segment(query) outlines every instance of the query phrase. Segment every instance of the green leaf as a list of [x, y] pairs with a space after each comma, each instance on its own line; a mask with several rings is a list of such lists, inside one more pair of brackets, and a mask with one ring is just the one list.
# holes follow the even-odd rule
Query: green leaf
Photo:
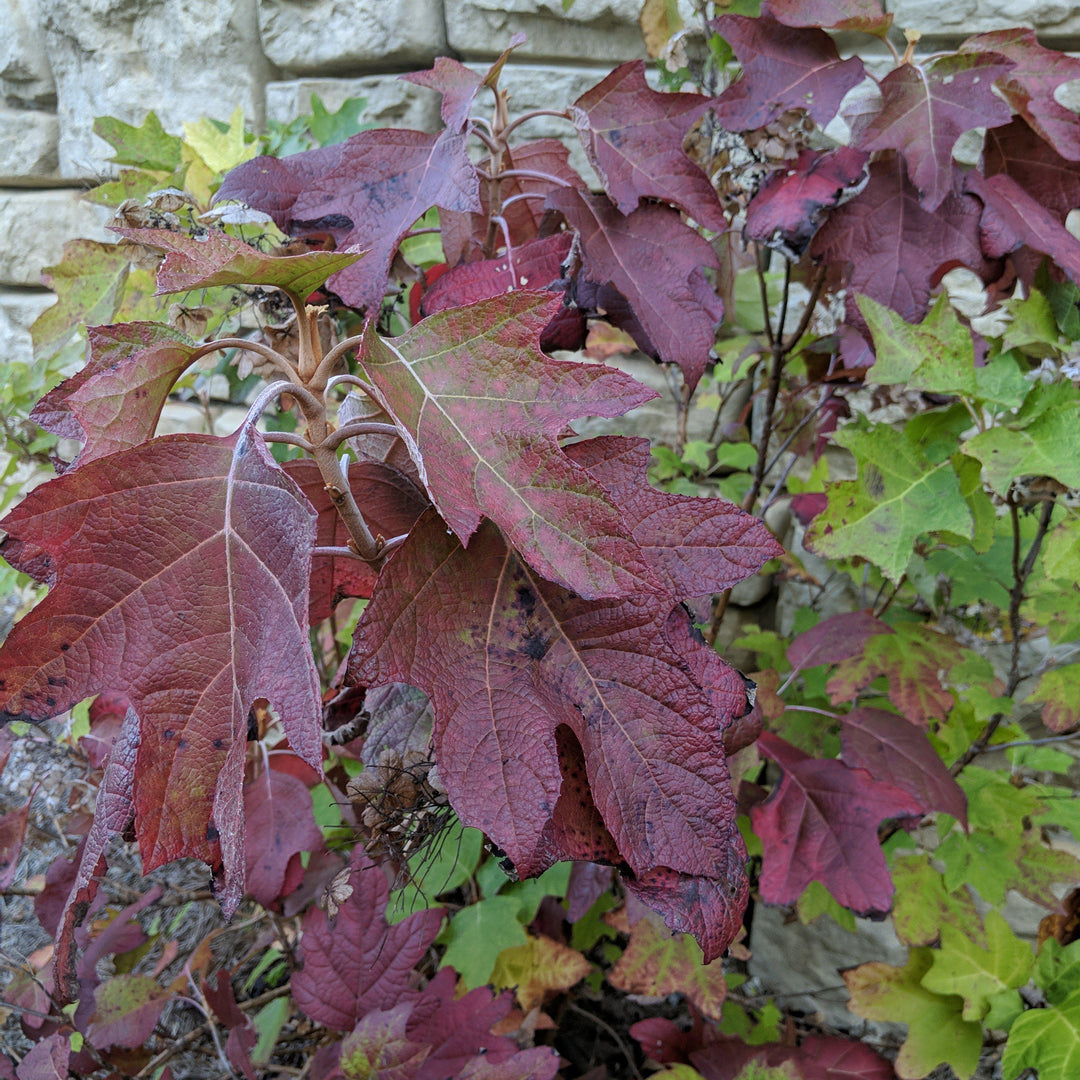
[[1024, 378], [1024, 371], [1012, 351], [999, 354], [975, 372], [977, 392], [976, 396], [985, 403], [1000, 405], [1012, 409], [1019, 408], [1030, 388], [1030, 383]]
[[848, 1007], [855, 1014], [870, 1020], [898, 1022], [908, 1025], [908, 1034], [896, 1060], [897, 1074], [904, 1078], [924, 1077], [942, 1063], [950, 1065], [962, 1080], [968, 1080], [977, 1069], [982, 1043], [982, 1028], [979, 1023], [963, 1020], [963, 999], [955, 995], [939, 995], [921, 984], [933, 961], [933, 949], [913, 948], [904, 967], [898, 968], [882, 963], [865, 964], [842, 974], [852, 996]]
[[269, 1001], [252, 1019], [257, 1036], [257, 1041], [250, 1054], [252, 1063], [261, 1068], [266, 1066], [269, 1062], [281, 1030], [289, 1016], [292, 1006], [290, 996], [286, 995]]
[[891, 872], [896, 891], [894, 899], [893, 918], [897, 935], [906, 945], [921, 946], [932, 945], [939, 940], [943, 927], [949, 926], [980, 944], [986, 940], [975, 904], [965, 887], [952, 892], [946, 890], [941, 874], [932, 868], [928, 855], [900, 856], [892, 863]]
[[950, 462], [933, 465], [903, 434], [884, 424], [870, 426], [862, 417], [835, 435], [835, 442], [853, 452], [858, 466], [858, 479], [828, 485], [829, 498], [827, 508], [815, 518], [807, 532], [807, 544], [817, 554], [833, 558], [863, 557], [876, 564], [893, 583], [900, 581], [917, 538], [925, 533], [943, 529], [970, 538], [975, 524], [961, 493], [959, 479]]
[[58, 302], [42, 313], [31, 327], [35, 358], [50, 356], [59, 350], [82, 325], [99, 325], [111, 322], [117, 310], [130, 267], [128, 253], [116, 244], [85, 240], [73, 240], [65, 244], [63, 258], [59, 264], [44, 269], [41, 281], [58, 294]]
[[540, 904], [546, 896], [551, 896], [561, 900], [566, 896], [572, 864], [571, 862], [560, 862], [551, 867], [537, 878], [521, 880], [503, 888], [499, 895], [516, 899], [519, 903], [518, 918], [523, 925], [531, 923], [536, 916]]
[[965, 444], [964, 452], [982, 462], [988, 482], [1001, 495], [1006, 495], [1012, 480], [1026, 475], [1049, 476], [1069, 487], [1080, 487], [1080, 424], [1076, 421], [1080, 412], [1080, 391], [1071, 383], [1036, 383], [1013, 421], [975, 436]]
[[169, 173], [178, 169], [181, 164], [181, 139], [164, 131], [156, 114], [152, 110], [146, 114], [142, 126], [136, 127], [112, 117], [100, 117], [95, 120], [93, 127], [94, 132], [114, 148], [115, 153], [109, 160], [116, 164]]
[[934, 393], [955, 394], [975, 397], [977, 392], [973, 346], [970, 330], [962, 324], [944, 292], [920, 325], [909, 324], [902, 316], [861, 293], [855, 298], [872, 334], [877, 358], [869, 376], [879, 384], [904, 384], [910, 388]]
[[1057, 733], [1068, 731], [1080, 724], [1080, 664], [1074, 663], [1045, 672], [1027, 700], [1031, 702], [1043, 702], [1042, 721], [1048, 729]]
[[939, 994], [958, 993], [964, 998], [963, 1020], [981, 1020], [989, 1010], [991, 998], [1006, 990], [1012, 990], [1027, 982], [1033, 965], [1033, 955], [1029, 945], [1015, 936], [1001, 915], [991, 909], [985, 917], [987, 947], [983, 948], [952, 926], [944, 925], [940, 950], [934, 954], [932, 966], [922, 980], [922, 985]]
[[1042, 550], [1042, 562], [1044, 571], [1049, 577], [1080, 580], [1080, 517], [1073, 516], [1050, 530], [1046, 535]]
[[92, 204], [110, 207], [116, 207], [126, 199], [134, 199], [143, 200], [150, 192], [168, 187], [182, 187], [182, 173], [178, 171], [174, 173], [157, 172], [134, 168], [122, 170], [119, 177], [115, 180], [105, 182], [92, 189], [83, 196], [84, 200]]
[[256, 141], [247, 142], [245, 135], [243, 109], [237, 105], [226, 127], [204, 117], [196, 122], [184, 124], [184, 141], [199, 157], [212, 172], [221, 174], [256, 156], [259, 150]]
[[982, 899], [996, 907], [1003, 905], [1009, 881], [1015, 870], [1015, 860], [1018, 844], [978, 829], [972, 829], [971, 833], [966, 835], [956, 829], [935, 851], [935, 857], [944, 863], [944, 881], [946, 889], [953, 892], [966, 883], [976, 889]]
[[1033, 972], [1034, 981], [1051, 1005], [1060, 1005], [1069, 997], [1080, 990], [1080, 941], [1075, 941], [1064, 947], [1057, 939], [1050, 937], [1043, 943], [1036, 960]]
[[904, 427], [904, 434], [913, 447], [920, 451], [931, 464], [939, 464], [956, 454], [960, 443], [960, 436], [972, 426], [971, 415], [962, 403], [957, 402], [948, 408], [923, 412], [908, 418]]
[[797, 901], [796, 910], [799, 920], [803, 925], [807, 925], [823, 915], [828, 915], [843, 929], [853, 933], [856, 931], [855, 917], [852, 912], [838, 903], [822, 882], [816, 880], [811, 882]]
[[952, 458], [952, 463], [959, 479], [961, 494], [971, 514], [974, 526], [970, 538], [970, 544], [976, 553], [983, 554], [989, 551], [993, 544], [997, 520], [996, 507], [983, 486], [981, 478], [981, 465], [977, 460], [961, 453], [956, 453]]
[[710, 468], [711, 462], [712, 444], [702, 440], [695, 440], [686, 443], [683, 449], [682, 459], [684, 463], [693, 466], [698, 472], [705, 472]]
[[525, 930], [518, 920], [519, 900], [513, 897], [495, 896], [465, 907], [454, 916], [439, 939], [448, 944], [440, 966], [453, 966], [469, 989], [484, 985], [490, 978], [499, 954], [504, 949], [525, 945], [528, 939]]
[[970, 821], [977, 822], [979, 827], [998, 836], [1019, 835], [1024, 831], [1023, 819], [1034, 817], [1043, 812], [1043, 807], [1035, 790], [1030, 787], [1020, 787], [1010, 782], [1009, 775], [1001, 770], [991, 770], [969, 765], [957, 780], [967, 796]]
[[440, 837], [431, 850], [418, 852], [409, 859], [410, 882], [403, 888], [391, 893], [386, 912], [387, 923], [395, 924], [413, 912], [434, 906], [436, 898], [457, 888], [470, 878], [476, 870], [482, 853], [483, 835], [476, 829], [464, 827], [456, 818]]
[[1002, 990], [988, 999], [988, 1009], [982, 1021], [984, 1028], [989, 1029], [1008, 1031], [1017, 1018], [1025, 1011], [1025, 1005], [1018, 989]]
[[367, 104], [367, 98], [347, 98], [336, 112], [329, 113], [318, 94], [312, 94], [311, 99], [312, 114], [307, 123], [308, 129], [322, 147], [339, 144], [364, 129], [359, 119]]
[[1029, 1010], [1017, 1019], [1012, 1026], [1002, 1059], [1004, 1080], [1015, 1080], [1026, 1069], [1037, 1069], [1039, 1080], [1072, 1080], [1080, 1074], [1080, 992], [1075, 992], [1055, 1007]]
[[1048, 356], [1058, 352], [1059, 328], [1051, 305], [1047, 297], [1037, 290], [1033, 290], [1027, 298], [1008, 301], [1006, 306], [1012, 315], [1012, 319], [1002, 339], [1002, 347], [1006, 349], [1017, 348], [1028, 355], [1038, 357]]

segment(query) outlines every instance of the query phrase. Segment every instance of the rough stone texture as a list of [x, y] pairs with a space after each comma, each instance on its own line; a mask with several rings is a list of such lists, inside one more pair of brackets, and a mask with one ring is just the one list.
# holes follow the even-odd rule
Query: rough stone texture
[[50, 65], [39, 28], [39, 17], [36, 0], [0, 0], [0, 97], [9, 102], [24, 107], [55, 106], [56, 92]]
[[152, 5], [133, 0], [39, 0], [47, 52], [57, 87], [59, 122], [59, 159], [61, 176], [84, 179], [112, 170], [106, 163], [112, 149], [91, 133], [95, 116], [108, 115], [139, 124], [149, 109], [156, 111], [166, 129], [179, 130], [181, 124], [208, 115], [225, 120], [238, 105], [256, 124], [263, 120], [263, 89], [269, 69], [259, 44], [254, 0], [223, 0], [219, 3], [192, 3], [188, 0], [158, 0]]
[[903, 1033], [904, 1027], [890, 1024], [869, 1024], [850, 1013], [845, 1004], [849, 996], [838, 971], [872, 961], [880, 961], [899, 966], [906, 962], [907, 951], [896, 936], [891, 923], [857, 919], [855, 933], [842, 929], [826, 914], [805, 927], [798, 921], [786, 922], [786, 910], [759, 904], [755, 907], [750, 942], [751, 953], [750, 973], [759, 979], [768, 994], [783, 995], [783, 1007], [810, 1014], [822, 1012], [827, 1024], [845, 1031], [872, 1030], [880, 1036], [888, 1032]]
[[55, 114], [36, 110], [13, 110], [0, 107], [0, 186], [43, 186], [58, 181], [58, 121]]
[[39, 286], [42, 269], [59, 261], [65, 241], [78, 237], [106, 240], [108, 236], [103, 227], [109, 211], [82, 201], [77, 190], [66, 189], [53, 191], [0, 191], [0, 286]]
[[365, 68], [410, 65], [423, 66], [447, 49], [441, 0], [262, 0], [258, 0], [258, 15], [263, 47], [270, 60], [280, 67], [294, 73], [355, 73], [357, 67]]
[[1060, 0], [1033, 0], [1029, 4], [1018, 0], [958, 0], [954, 3], [942, 3], [938, 0], [895, 0], [887, 6], [895, 15], [895, 22], [899, 27], [921, 31], [927, 37], [963, 37], [982, 32], [1025, 25], [1036, 30], [1045, 43], [1061, 47], [1080, 43], [1080, 6]]
[[311, 113], [311, 96], [316, 93], [330, 111], [338, 110], [346, 99], [364, 97], [369, 102], [361, 119], [380, 125], [434, 131], [440, 127], [439, 97], [434, 91], [401, 80], [395, 75], [379, 75], [355, 79], [333, 78], [306, 79], [268, 83], [266, 90], [266, 118], [287, 123], [296, 117]]
[[446, 0], [446, 24], [450, 46], [467, 58], [496, 56], [505, 48], [512, 34], [520, 30], [528, 34], [528, 41], [514, 53], [517, 58], [565, 60], [585, 57], [597, 62], [620, 62], [646, 55], [637, 19], [641, 8], [640, 0], [576, 0], [568, 12], [563, 13], [562, 0]]
[[0, 354], [6, 362], [16, 362], [28, 364], [32, 363], [32, 346], [30, 327], [40, 314], [55, 301], [55, 294], [46, 291], [14, 290], [0, 289]]

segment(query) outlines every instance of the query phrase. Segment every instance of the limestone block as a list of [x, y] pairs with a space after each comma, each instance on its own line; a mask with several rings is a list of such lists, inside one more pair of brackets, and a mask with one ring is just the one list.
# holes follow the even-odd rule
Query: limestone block
[[36, 0], [0, 0], [0, 74], [0, 97], [25, 107], [49, 106], [55, 104], [56, 92], [49, 61], [37, 22], [38, 16]]
[[381, 126], [412, 128], [417, 130], [434, 131], [440, 127], [439, 95], [430, 89], [405, 82], [393, 75], [379, 75], [353, 79], [337, 78], [315, 78], [269, 83], [266, 89], [267, 118], [287, 123], [298, 116], [311, 114], [311, 95], [317, 94], [329, 111], [337, 111], [347, 98], [366, 98], [368, 103], [362, 117], [365, 122], [373, 122]]
[[1046, 43], [1062, 47], [1061, 38], [1080, 40], [1080, 6], [1060, 0], [959, 0], [955, 3], [943, 4], [936, 0], [896, 0], [888, 6], [894, 13], [897, 27], [921, 31], [925, 37], [940, 37], [961, 38], [986, 31], [1022, 26], [1035, 29]]
[[281, 68], [297, 73], [343, 73], [358, 68], [406, 64], [424, 65], [447, 50], [441, 0], [258, 0], [258, 16], [263, 46], [269, 59]]
[[59, 157], [61, 176], [86, 179], [112, 170], [106, 163], [112, 149], [91, 133], [95, 116], [112, 115], [130, 123], [141, 123], [147, 111], [153, 108], [167, 130], [179, 131], [181, 124], [207, 115], [226, 120], [238, 105], [255, 124], [263, 121], [263, 90], [269, 69], [259, 43], [254, 0], [226, 0], [213, 4], [192, 4], [184, 0], [158, 0], [151, 4], [130, 0], [105, 3], [100, 0], [39, 0], [47, 52], [56, 82], [60, 128]]
[[80, 237], [102, 240], [110, 238], [103, 228], [109, 212], [104, 208], [94, 206], [80, 199], [78, 191], [71, 189], [31, 191], [0, 190], [0, 286], [39, 286], [42, 268], [59, 262], [65, 241]]
[[513, 32], [524, 31], [528, 36], [528, 42], [514, 53], [518, 59], [557, 59], [585, 58], [598, 62], [616, 63], [646, 55], [640, 28], [637, 21], [641, 6], [640, 0], [576, 0], [568, 12], [563, 11], [562, 0], [445, 0], [446, 22], [450, 46], [466, 58], [497, 56], [506, 46]]
[[13, 110], [0, 107], [0, 186], [34, 186], [55, 183], [58, 177], [58, 141], [59, 129], [57, 117], [53, 113], [34, 110]]
[[0, 289], [0, 354], [6, 362], [18, 362], [28, 364], [32, 363], [32, 345], [30, 328], [39, 315], [55, 301], [55, 295], [48, 291], [14, 290]]
[[888, 1032], [901, 1033], [904, 1027], [893, 1024], [867, 1024], [848, 1011], [845, 1004], [849, 996], [838, 971], [868, 962], [880, 961], [899, 966], [905, 964], [907, 951], [897, 938], [891, 923], [857, 919], [855, 933], [842, 929], [826, 914], [805, 927], [797, 921], [786, 923], [784, 909], [759, 904], [755, 907], [750, 942], [751, 953], [750, 972], [760, 981], [766, 993], [783, 995], [785, 1007], [812, 1014], [821, 1010], [828, 1025], [846, 1031], [869, 1028], [880, 1036]]

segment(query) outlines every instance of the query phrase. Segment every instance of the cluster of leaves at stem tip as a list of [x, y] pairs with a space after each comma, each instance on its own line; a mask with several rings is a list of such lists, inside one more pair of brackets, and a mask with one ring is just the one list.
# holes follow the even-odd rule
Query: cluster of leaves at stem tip
[[[1074, 943], [1080, 862], [1050, 841], [1080, 827], [1058, 739], [1080, 725], [1080, 665], [1056, 663], [1080, 632], [1079, 244], [1065, 224], [1080, 201], [1080, 121], [1054, 95], [1080, 68], [1021, 29], [978, 34], [947, 54], [900, 53], [878, 0], [776, 0], [687, 28], [671, 3], [646, 2], [641, 21], [667, 90], [652, 89], [641, 61], [621, 65], [563, 109], [517, 114], [499, 76], [520, 37], [485, 71], [445, 58], [407, 80], [441, 95], [439, 132], [360, 126], [360, 102], [252, 137], [239, 116], [168, 135], [151, 113], [141, 127], [99, 120], [122, 172], [89, 196], [113, 209], [118, 244], [75, 240], [46, 278], [60, 298], [34, 325], [35, 364], [6, 382], [8, 468], [51, 458], [56, 471], [2, 520], [9, 584], [48, 586], [0, 650], [0, 717], [37, 723], [82, 707], [81, 747], [98, 783], [76, 861], [57, 860], [35, 909], [57, 943], [53, 967], [21, 970], [6, 992], [34, 1043], [19, 1078], [165, 1064], [145, 1048], [175, 994], [202, 1015], [224, 1069], [248, 1076], [271, 1061], [286, 999], [330, 1033], [318, 1051], [318, 1076], [552, 1077], [559, 1060], [535, 1039], [538, 1019], [513, 1027], [511, 987], [525, 1015], [588, 976], [635, 994], [685, 994], [692, 1028], [653, 1016], [631, 1030], [641, 1053], [687, 1077], [922, 1077], [942, 1062], [970, 1078], [986, 1045], [1005, 1041], [1004, 1076], [1068, 1077], [1080, 1052], [1080, 956]], [[750, 895], [809, 920], [889, 913], [910, 954], [904, 967], [867, 963], [844, 974], [856, 1015], [910, 1023], [894, 1063], [858, 1043], [779, 1027], [777, 1006], [740, 996], [744, 909]], [[96, 962], [159, 941], [136, 919], [164, 898], [157, 887], [89, 933], [107, 902], [106, 855], [123, 836], [135, 837], [145, 873], [187, 856], [212, 868], [214, 897], [229, 916], [249, 897], [278, 920], [303, 915], [299, 958], [277, 930], [292, 976], [263, 1001], [199, 946], [171, 982], [140, 970], [101, 981]], [[735, 586], [766, 566], [799, 609], [733, 642], [760, 668], [751, 683], [716, 652]], [[635, 349], [654, 359], [672, 391], [673, 445], [596, 431], [658, 395], [603, 358]], [[999, 914], [1010, 889], [1047, 908], [1037, 958]], [[894, 58], [885, 75], [837, 52], [835, 31], [880, 38]], [[562, 118], [593, 173], [583, 179], [563, 141], [526, 137], [538, 115]], [[4, 817], [0, 885], [10, 886], [30, 804]], [[187, 405], [207, 414], [209, 433], [159, 434], [163, 411]], [[1035, 738], [1012, 718], [1023, 694], [1053, 734]], [[339, 801], [337, 827], [318, 828], [308, 791]], [[414, 880], [391, 897], [375, 856]], [[564, 900], [561, 932], [540, 914], [543, 897]], [[446, 926], [436, 895], [470, 895]], [[1005, 746], [1010, 772], [977, 764]], [[365, 838], [346, 861], [342, 835]]]

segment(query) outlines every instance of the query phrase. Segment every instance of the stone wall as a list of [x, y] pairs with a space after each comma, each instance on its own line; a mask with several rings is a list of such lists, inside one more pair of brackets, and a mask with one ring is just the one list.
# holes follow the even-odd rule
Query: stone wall
[[[503, 76], [518, 109], [567, 103], [617, 62], [645, 55], [636, 19], [642, 0], [576, 0], [565, 14], [561, 0], [0, 0], [0, 349], [6, 359], [29, 359], [27, 326], [48, 301], [40, 289], [40, 270], [58, 259], [64, 241], [75, 236], [102, 236], [102, 214], [79, 201], [79, 191], [110, 172], [107, 146], [91, 132], [94, 117], [108, 114], [136, 124], [153, 108], [169, 131], [203, 115], [226, 119], [238, 105], [257, 127], [270, 118], [287, 120], [307, 109], [312, 91], [334, 109], [349, 95], [369, 98], [369, 118], [388, 125], [433, 128], [439, 116], [432, 92], [397, 81], [396, 74], [426, 66], [439, 54], [481, 64], [498, 54], [514, 31], [525, 30], [529, 43], [516, 51]], [[939, 48], [969, 33], [1011, 25], [1033, 25], [1054, 48], [1080, 49], [1080, 6], [1052, 0], [956, 0], [891, 0], [899, 25], [922, 29], [926, 43]], [[548, 130], [537, 134], [561, 134], [558, 120]]]

